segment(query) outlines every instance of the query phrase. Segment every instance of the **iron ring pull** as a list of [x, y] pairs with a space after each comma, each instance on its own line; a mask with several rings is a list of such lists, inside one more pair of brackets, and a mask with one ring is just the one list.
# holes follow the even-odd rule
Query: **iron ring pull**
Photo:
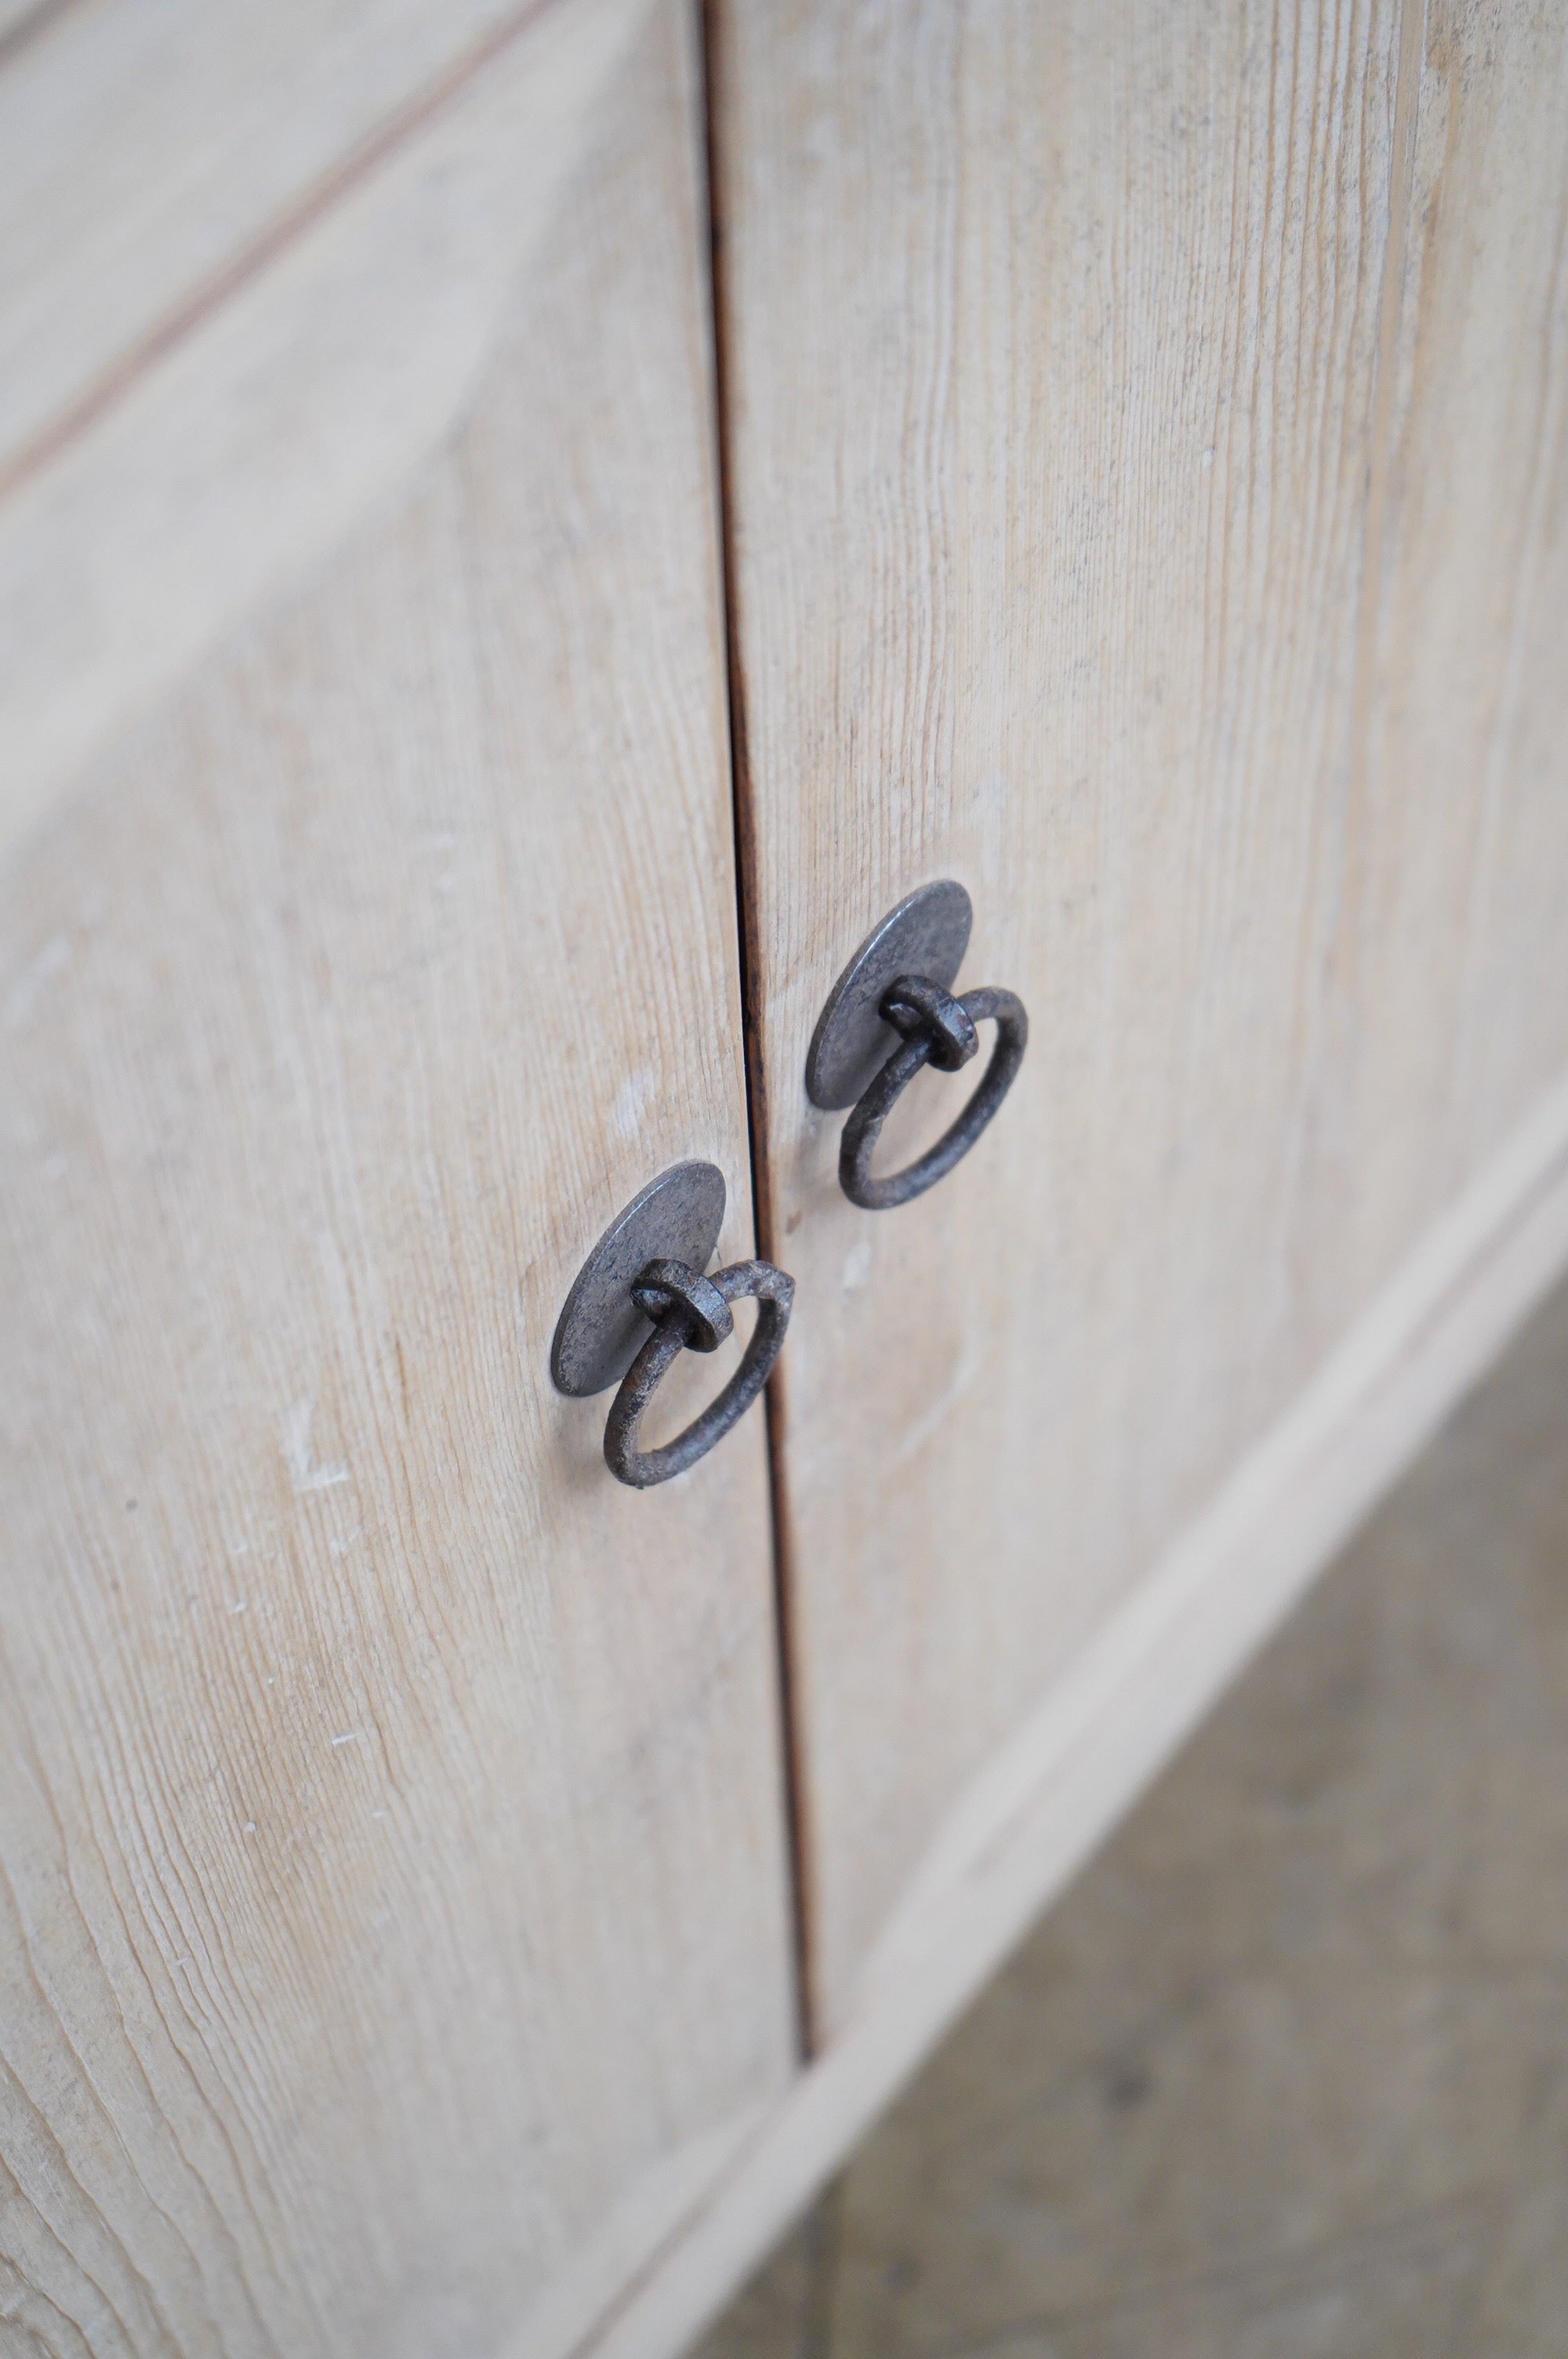
[[[622, 1381], [608, 1418], [604, 1439], [604, 1461], [618, 1481], [644, 1489], [664, 1482], [697, 1463], [729, 1432], [760, 1394], [785, 1339], [795, 1288], [793, 1278], [765, 1261], [743, 1262], [703, 1277], [680, 1261], [658, 1259], [644, 1265], [631, 1290], [639, 1310], [656, 1322]], [[713, 1401], [676, 1440], [644, 1453], [636, 1448], [637, 1428], [661, 1381], [684, 1349], [711, 1353], [734, 1332], [730, 1303], [754, 1298], [760, 1306], [755, 1328], [737, 1372]]]
[[[855, 1104], [841, 1136], [838, 1179], [846, 1196], [865, 1210], [889, 1209], [914, 1199], [940, 1180], [968, 1152], [1000, 1108], [1022, 1064], [1027, 1042], [1029, 1019], [1021, 999], [1006, 989], [982, 986], [957, 999], [928, 977], [906, 974], [892, 982], [878, 1003], [881, 1019], [903, 1035], [902, 1044], [886, 1060]], [[880, 1180], [871, 1174], [870, 1162], [886, 1117], [907, 1084], [927, 1062], [945, 1071], [956, 1071], [978, 1053], [977, 1024], [995, 1020], [999, 1036], [981, 1082], [957, 1119], [929, 1150], [904, 1169]]]

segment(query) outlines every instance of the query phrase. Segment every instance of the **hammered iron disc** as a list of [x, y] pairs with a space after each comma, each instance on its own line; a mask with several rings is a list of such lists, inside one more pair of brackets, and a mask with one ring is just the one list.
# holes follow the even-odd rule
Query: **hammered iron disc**
[[597, 1394], [618, 1383], [651, 1332], [651, 1323], [632, 1299], [631, 1285], [646, 1264], [656, 1259], [678, 1260], [700, 1275], [706, 1271], [719, 1239], [726, 1205], [726, 1185], [721, 1172], [712, 1164], [692, 1161], [671, 1166], [625, 1206], [595, 1246], [574, 1281], [557, 1323], [550, 1358], [551, 1377], [558, 1391], [577, 1397]]
[[879, 1004], [889, 984], [903, 973], [919, 973], [949, 989], [956, 979], [969, 940], [973, 908], [965, 887], [951, 879], [918, 887], [886, 915], [862, 944], [833, 988], [816, 1029], [806, 1063], [806, 1093], [816, 1106], [832, 1109], [852, 1106], [900, 1041], [900, 1036], [879, 1016]]

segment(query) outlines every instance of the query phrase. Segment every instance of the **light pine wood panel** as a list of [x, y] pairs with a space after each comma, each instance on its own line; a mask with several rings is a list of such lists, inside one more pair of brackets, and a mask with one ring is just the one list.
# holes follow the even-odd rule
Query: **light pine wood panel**
[[[1416, 108], [1407, 251], [1380, 403], [1386, 451], [1370, 516], [1355, 761], [1344, 824], [1349, 847], [1336, 956], [1336, 1012], [1313, 1135], [1312, 1186], [1335, 1201], [1339, 1236], [1362, 1266], [1401, 1205], [1451, 1190], [1540, 1087], [1568, 1046], [1568, 970], [1563, 951], [1568, 875], [1568, 35], [1561, 11], [1501, 0], [1427, 0]], [[1332, 1288], [1335, 1236], [1320, 1232], [1317, 1288]], [[1353, 1184], [1346, 1149], [1361, 1142]]]
[[[471, 72], [271, 243], [266, 256], [125, 371], [0, 497], [0, 702], [6, 715], [5, 760], [0, 767], [0, 860], [74, 783], [86, 762], [157, 700], [265, 597], [299, 580], [396, 492], [415, 465], [460, 429], [513, 288], [543, 239], [570, 234], [559, 194], [595, 114], [599, 92], [647, 16], [647, 0], [565, 0], [534, 12], [481, 69]], [[93, 302], [80, 291], [71, 317], [93, 317]]]
[[79, 408], [97, 402], [146, 350], [177, 331], [185, 314], [222, 295], [296, 220], [307, 217], [474, 70], [551, 10], [570, 14], [575, 0], [276, 0], [261, 9], [224, 0], [80, 0], [20, 15], [0, 68], [0, 483], [22, 467]]
[[[817, 2036], [844, 2030], [908, 1947], [899, 1911], [973, 1835], [983, 1772], [1189, 1528], [1568, 1057], [1568, 1011], [1549, 936], [1568, 880], [1561, 411], [1563, 48], [1541, 14], [1365, 6], [836, 8], [728, 0], [717, 9], [729, 472], [773, 1237], [801, 1281], [783, 1399], [793, 1642]], [[884, 908], [926, 876], [966, 882], [978, 917], [962, 982], [1011, 984], [1032, 1010], [1030, 1057], [1006, 1111], [963, 1169], [917, 1206], [869, 1216], [836, 1191], [837, 1118], [811, 1111], [801, 1082], [811, 1027], [841, 962]], [[934, 1076], [889, 1158], [954, 1100]]]
[[570, 2348], [786, 2083], [793, 2021], [762, 1417], [683, 1481], [644, 1496], [617, 1487], [599, 1457], [605, 1402], [564, 1402], [546, 1378], [552, 1321], [581, 1256], [622, 1201], [676, 1156], [716, 1158], [732, 1192], [725, 1250], [750, 1249], [694, 65], [686, 15], [668, 7], [607, 95], [541, 255], [515, 286], [470, 413], [447, 447], [298, 590], [258, 613], [113, 752], [5, 877], [3, 931], [5, 1578], [0, 1588], [1, 2343], [31, 2354], [389, 2359]]

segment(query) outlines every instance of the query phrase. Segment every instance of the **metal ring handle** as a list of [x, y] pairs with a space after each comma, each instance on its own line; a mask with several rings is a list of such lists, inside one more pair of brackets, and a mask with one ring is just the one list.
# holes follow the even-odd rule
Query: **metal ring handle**
[[[845, 1194], [866, 1210], [889, 1209], [913, 1200], [945, 1176], [970, 1149], [1000, 1106], [1022, 1064], [1028, 1038], [1028, 1016], [1021, 1000], [1008, 990], [984, 986], [956, 999], [927, 977], [903, 975], [887, 987], [878, 1007], [882, 1019], [905, 1035], [856, 1103], [840, 1137], [839, 1179]], [[927, 1063], [953, 1071], [977, 1053], [976, 1024], [994, 1019], [999, 1034], [982, 1081], [955, 1122], [925, 1154], [903, 1170], [880, 1180], [871, 1176], [869, 1165], [884, 1121], [910, 1080]]]
[[[677, 1261], [654, 1261], [643, 1267], [632, 1290], [640, 1309], [658, 1321], [621, 1382], [604, 1430], [604, 1458], [611, 1472], [622, 1483], [642, 1489], [665, 1482], [698, 1462], [727, 1434], [760, 1394], [785, 1338], [795, 1289], [793, 1278], [763, 1260], [737, 1264], [704, 1277]], [[710, 1352], [733, 1330], [729, 1305], [742, 1299], [755, 1299], [760, 1306], [756, 1325], [739, 1368], [712, 1403], [675, 1440], [653, 1451], [636, 1450], [636, 1430], [661, 1381], [684, 1348]]]

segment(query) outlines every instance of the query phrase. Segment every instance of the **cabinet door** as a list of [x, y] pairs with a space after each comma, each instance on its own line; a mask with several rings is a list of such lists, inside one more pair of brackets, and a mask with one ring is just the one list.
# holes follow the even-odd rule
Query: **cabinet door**
[[[1457, 1206], [1478, 1236], [1563, 1148], [1568, 995], [1553, 988], [1567, 890], [1564, 44], [1537, 11], [1448, 0], [1362, 9], [1004, 0], [968, 9], [722, 0], [717, 73], [728, 473], [770, 1230], [801, 1288], [782, 1389], [787, 1579], [816, 2032], [830, 2038], [965, 1901], [964, 1874], [1033, 1798], [1076, 1777], [1074, 1747], [1142, 1661], [1125, 1749], [1148, 1764], [1247, 1643], [1274, 1526], [1319, 1516], [1310, 1452], [1378, 1418], [1378, 1383], [1454, 1280]], [[949, 875], [969, 887], [977, 922], [960, 983], [1010, 985], [1030, 1008], [1029, 1056], [1005, 1110], [953, 1177], [905, 1209], [864, 1214], [835, 1185], [839, 1116], [814, 1114], [803, 1090], [807, 1045], [828, 987], [862, 937], [914, 886]], [[887, 1162], [946, 1124], [968, 1077], [926, 1078]], [[1149, 1637], [1157, 1593], [1175, 1703]]]
[[[558, 2352], [582, 2334], [784, 2084], [795, 2046], [762, 1418], [753, 1416], [686, 1482], [643, 1495], [618, 1487], [600, 1462], [604, 1403], [557, 1397], [546, 1373], [553, 1321], [581, 1257], [622, 1202], [677, 1158], [715, 1159], [730, 1190], [722, 1253], [752, 1252], [715, 508], [700, 108], [687, 16], [561, 7], [491, 58], [60, 438], [0, 506], [0, 566], [34, 584], [28, 626], [71, 643], [99, 750], [68, 775], [52, 723], [11, 782], [35, 823], [6, 845], [0, 996], [5, 1580], [0, 1585], [0, 2316], [5, 2350], [192, 2359]], [[141, 517], [141, 581], [121, 564]]]

